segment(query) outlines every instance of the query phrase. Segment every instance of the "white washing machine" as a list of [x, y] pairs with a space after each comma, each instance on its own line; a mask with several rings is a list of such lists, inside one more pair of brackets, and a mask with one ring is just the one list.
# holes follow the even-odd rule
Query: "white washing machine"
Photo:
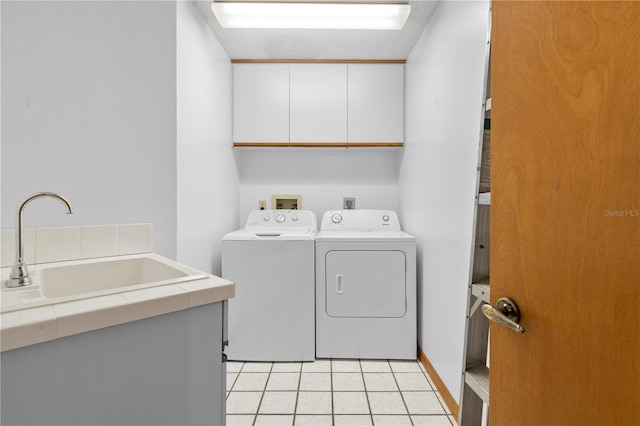
[[235, 297], [229, 300], [228, 317], [228, 331], [229, 345], [226, 351], [228, 359], [240, 361], [310, 361], [315, 359], [314, 294], [315, 270], [314, 239], [317, 232], [317, 220], [314, 212], [302, 210], [258, 210], [250, 213], [245, 228], [226, 235], [222, 241], [222, 276], [236, 284]]
[[320, 229], [316, 237], [316, 357], [321, 358], [417, 359], [416, 241], [414, 237], [402, 231], [396, 213], [392, 211], [376, 210], [338, 210], [326, 212], [323, 216]]

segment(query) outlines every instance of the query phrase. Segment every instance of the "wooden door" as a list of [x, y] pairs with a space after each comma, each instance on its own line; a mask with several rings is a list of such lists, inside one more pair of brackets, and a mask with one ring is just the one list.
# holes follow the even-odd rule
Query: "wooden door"
[[521, 309], [524, 334], [517, 334], [493, 322], [491, 329], [490, 425], [640, 425], [640, 2], [589, 2], [557, 1], [549, 2], [497, 1], [493, 2], [492, 63], [492, 105], [491, 301], [506, 296], [513, 298]]

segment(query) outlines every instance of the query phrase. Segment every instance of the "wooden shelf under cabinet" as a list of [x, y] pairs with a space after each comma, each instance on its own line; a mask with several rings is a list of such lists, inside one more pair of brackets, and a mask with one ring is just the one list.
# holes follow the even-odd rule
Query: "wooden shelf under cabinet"
[[246, 147], [255, 148], [269, 148], [280, 147], [303, 148], [401, 148], [404, 146], [403, 142], [333, 142], [320, 142], [308, 143], [286, 142], [234, 142], [233, 146], [237, 148], [242, 148]]

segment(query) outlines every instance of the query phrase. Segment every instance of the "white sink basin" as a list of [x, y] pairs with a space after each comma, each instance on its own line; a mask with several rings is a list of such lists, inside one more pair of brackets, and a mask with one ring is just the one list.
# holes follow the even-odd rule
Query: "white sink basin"
[[136, 290], [157, 286], [209, 278], [210, 275], [197, 271], [155, 254], [148, 254], [122, 256], [34, 265], [29, 267], [33, 285], [12, 289], [6, 288], [6, 281], [10, 268], [3, 268], [2, 299], [0, 312], [7, 312], [26, 306], [38, 306], [50, 303], [56, 303]]
[[103, 290], [107, 290], [185, 277], [189, 276], [189, 274], [156, 260], [148, 258], [134, 258], [136, 259], [117, 260], [43, 268], [38, 271], [36, 281], [40, 286], [43, 296], [47, 298], [63, 297]]

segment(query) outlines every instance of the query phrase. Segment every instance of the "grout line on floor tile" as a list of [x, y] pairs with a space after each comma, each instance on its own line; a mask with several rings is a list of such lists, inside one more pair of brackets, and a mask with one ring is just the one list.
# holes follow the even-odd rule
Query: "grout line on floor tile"
[[293, 421], [292, 425], [296, 425], [297, 409], [300, 393], [300, 386], [302, 378], [302, 367], [303, 365], [301, 361], [301, 363], [299, 373], [297, 388], [296, 392], [296, 396], [293, 414]]
[[434, 389], [434, 394], [442, 407], [444, 411], [447, 415], [451, 415], [450, 411], [448, 407], [445, 403], [441, 396], [439, 391], [435, 391]]
[[[273, 364], [272, 362], [268, 372], [267, 379], [262, 390], [261, 394], [260, 401], [256, 410], [253, 425], [257, 422], [258, 416], [265, 396], [266, 388], [270, 378], [272, 369], [273, 369]], [[246, 361], [243, 367], [247, 365]]]
[[413, 426], [413, 421], [410, 416], [410, 412], [399, 384], [396, 376], [396, 372], [392, 370], [393, 378], [395, 382], [401, 397], [404, 406], [407, 413], [412, 424]]
[[359, 361], [360, 371], [360, 373], [362, 377], [364, 389], [365, 397], [367, 401], [367, 404], [369, 413], [369, 417], [371, 421], [372, 426], [374, 423], [372, 412], [371, 405], [369, 398], [369, 394], [367, 390], [367, 387], [366, 382], [364, 377], [364, 373], [362, 368], [361, 361]]
[[331, 413], [332, 425], [335, 425], [335, 412], [334, 401], [334, 397], [333, 372], [333, 363], [331, 360], [329, 375], [330, 373], [331, 394], [330, 398], [331, 400]]

